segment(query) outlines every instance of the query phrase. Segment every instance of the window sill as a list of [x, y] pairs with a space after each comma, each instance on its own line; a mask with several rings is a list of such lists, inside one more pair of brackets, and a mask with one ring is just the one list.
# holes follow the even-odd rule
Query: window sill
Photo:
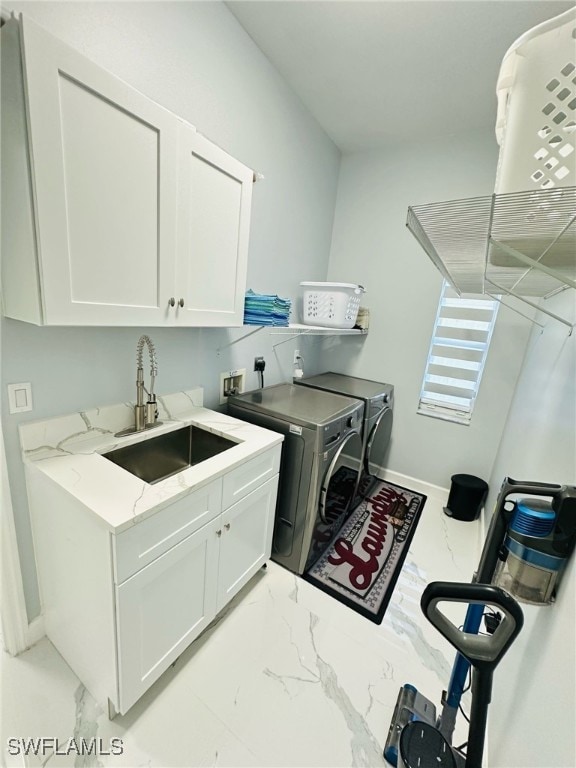
[[442, 420], [466, 426], [469, 426], [471, 422], [471, 416], [459, 416], [455, 414], [443, 413], [426, 409], [426, 410], [418, 408], [417, 414]]

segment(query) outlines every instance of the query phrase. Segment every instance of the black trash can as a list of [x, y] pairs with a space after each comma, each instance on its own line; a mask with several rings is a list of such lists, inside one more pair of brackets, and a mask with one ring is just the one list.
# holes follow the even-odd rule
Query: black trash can
[[465, 521], [472, 521], [478, 518], [488, 492], [488, 484], [483, 480], [477, 477], [466, 474], [456, 474], [451, 477], [452, 484], [449, 495], [447, 506], [444, 510], [447, 515], [455, 519]]

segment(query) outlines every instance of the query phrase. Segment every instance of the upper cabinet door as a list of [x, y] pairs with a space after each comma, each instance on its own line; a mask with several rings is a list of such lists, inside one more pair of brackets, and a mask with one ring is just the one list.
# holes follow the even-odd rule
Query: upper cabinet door
[[238, 326], [243, 324], [253, 171], [239, 162], [183, 122], [180, 127], [179, 151], [178, 245], [176, 291], [178, 324], [200, 326]]
[[34, 185], [40, 286], [44, 324], [157, 325], [173, 322], [174, 312], [169, 310], [169, 300], [173, 296], [177, 190], [176, 181], [178, 120], [175, 116], [24, 18], [22, 22], [28, 123]]

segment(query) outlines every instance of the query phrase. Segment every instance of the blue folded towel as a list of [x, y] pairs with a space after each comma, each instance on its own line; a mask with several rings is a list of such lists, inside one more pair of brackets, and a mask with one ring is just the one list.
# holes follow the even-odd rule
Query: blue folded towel
[[287, 299], [283, 299], [276, 295], [262, 294], [258, 294], [250, 289], [246, 294], [245, 301], [244, 324], [251, 325], [278, 326], [287, 326], [291, 305], [291, 301]]

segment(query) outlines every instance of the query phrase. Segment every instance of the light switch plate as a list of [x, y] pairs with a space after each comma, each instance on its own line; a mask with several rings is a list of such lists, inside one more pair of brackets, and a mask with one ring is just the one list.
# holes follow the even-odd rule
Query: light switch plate
[[31, 383], [26, 383], [7, 384], [9, 403], [9, 409], [11, 414], [24, 412], [32, 410], [33, 406], [32, 400]]

